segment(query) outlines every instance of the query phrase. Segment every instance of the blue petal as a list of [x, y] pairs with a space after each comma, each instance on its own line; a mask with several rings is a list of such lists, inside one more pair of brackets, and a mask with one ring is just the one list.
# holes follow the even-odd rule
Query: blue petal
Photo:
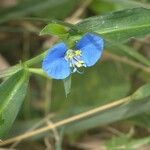
[[43, 70], [51, 77], [55, 79], [63, 79], [69, 76], [70, 74], [70, 68], [68, 62], [64, 59], [67, 48], [64, 43], [60, 43], [58, 44], [57, 44], [52, 48], [49, 50], [46, 56], [43, 61], [42, 66]]
[[49, 64], [48, 65], [45, 71], [46, 71], [49, 76], [55, 79], [63, 79], [67, 78], [70, 74], [71, 73], [70, 68], [68, 62], [64, 59], [66, 58], [60, 58], [56, 60]]
[[45, 58], [44, 57], [44, 61], [51, 62], [57, 59], [57, 58], [61, 58], [64, 57], [67, 50], [67, 48], [65, 44], [63, 43], [59, 43], [53, 46], [53, 47], [49, 49], [47, 54]]
[[102, 38], [98, 36], [91, 33], [88, 33], [84, 35], [77, 44], [76, 47], [76, 49], [78, 49], [82, 51], [82, 55], [81, 57], [83, 61], [84, 61], [87, 66], [93, 66], [100, 58], [102, 54], [103, 50], [104, 43]]

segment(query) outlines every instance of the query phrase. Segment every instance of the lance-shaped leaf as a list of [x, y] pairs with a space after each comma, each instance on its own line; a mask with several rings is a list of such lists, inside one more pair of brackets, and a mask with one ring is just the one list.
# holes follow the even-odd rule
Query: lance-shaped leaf
[[0, 87], [0, 138], [6, 135], [6, 134], [11, 127], [20, 109], [21, 105], [22, 104], [26, 93], [28, 82], [28, 75], [26, 71], [22, 70], [13, 75], [8, 79], [1, 84]]
[[67, 34], [67, 30], [63, 25], [55, 23], [50, 23], [44, 27], [40, 33], [40, 35], [49, 35], [47, 34], [54, 35], [63, 35]]
[[110, 13], [102, 16], [98, 16], [89, 18], [84, 20], [76, 25], [75, 28], [80, 33], [93, 32], [97, 33], [106, 38], [118, 41], [123, 41], [129, 39], [127, 38], [136, 37], [141, 37], [150, 33], [150, 11], [149, 9], [139, 8], [134, 8], [132, 9], [127, 9]]

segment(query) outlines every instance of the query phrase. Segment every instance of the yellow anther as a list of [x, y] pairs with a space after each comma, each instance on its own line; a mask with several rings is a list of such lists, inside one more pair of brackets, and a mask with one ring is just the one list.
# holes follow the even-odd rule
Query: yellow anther
[[71, 52], [69, 55], [68, 53], [66, 57], [69, 59], [72, 59], [74, 56]]
[[81, 55], [81, 51], [80, 50], [76, 50], [75, 53], [76, 56], [80, 56]]

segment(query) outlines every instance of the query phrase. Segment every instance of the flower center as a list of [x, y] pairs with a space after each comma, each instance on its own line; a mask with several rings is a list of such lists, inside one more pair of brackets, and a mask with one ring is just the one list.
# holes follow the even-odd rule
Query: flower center
[[69, 63], [70, 67], [72, 68], [72, 72], [74, 72], [78, 71], [79, 72], [77, 68], [84, 67], [86, 67], [86, 65], [82, 59], [81, 58], [82, 52], [79, 50], [74, 50], [68, 49], [70, 50], [67, 50], [65, 57], [65, 58]]

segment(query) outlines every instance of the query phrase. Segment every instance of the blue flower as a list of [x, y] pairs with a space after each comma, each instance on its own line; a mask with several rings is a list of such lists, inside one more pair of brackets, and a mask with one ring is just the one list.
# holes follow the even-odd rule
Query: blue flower
[[68, 77], [71, 73], [78, 72], [78, 68], [83, 67], [88, 67], [92, 66], [99, 60], [101, 56], [103, 51], [103, 47], [104, 43], [102, 38], [96, 35], [91, 33], [86, 33], [88, 34], [83, 35], [83, 37], [79, 40], [75, 46], [75, 50], [69, 49], [67, 47], [64, 42], [54, 45], [54, 47], [50, 48], [46, 56], [43, 61], [42, 66], [43, 70], [51, 77], [55, 79], [64, 79]]

